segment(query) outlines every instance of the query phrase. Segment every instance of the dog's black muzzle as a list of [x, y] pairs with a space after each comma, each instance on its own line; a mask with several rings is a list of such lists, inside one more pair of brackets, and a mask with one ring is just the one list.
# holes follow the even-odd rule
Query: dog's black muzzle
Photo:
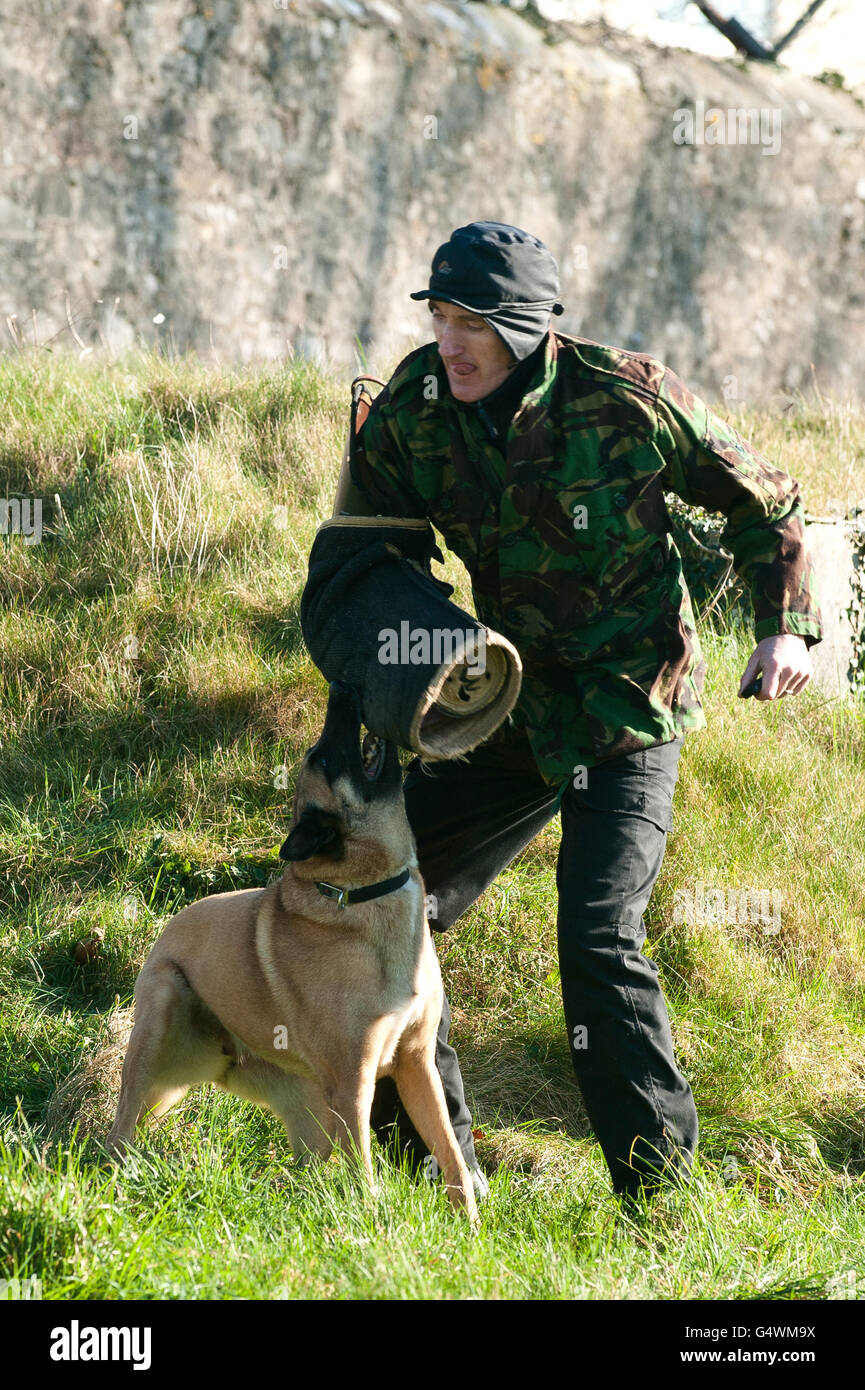
[[356, 687], [340, 680], [330, 684], [326, 721], [322, 735], [306, 756], [307, 766], [317, 765], [332, 786], [339, 777], [348, 778], [354, 790], [366, 800], [395, 794], [401, 790], [402, 776], [396, 743], [367, 732], [362, 743], [360, 738], [361, 720], [360, 693]]

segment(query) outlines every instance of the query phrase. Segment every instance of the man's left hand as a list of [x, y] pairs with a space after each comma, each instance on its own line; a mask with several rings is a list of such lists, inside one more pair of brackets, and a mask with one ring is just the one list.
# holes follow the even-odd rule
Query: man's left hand
[[788, 634], [771, 636], [761, 640], [757, 645], [742, 676], [739, 691], [740, 695], [759, 672], [763, 672], [761, 689], [755, 696], [756, 700], [768, 701], [790, 694], [798, 694], [805, 688], [812, 676], [812, 663], [807, 645], [801, 637]]

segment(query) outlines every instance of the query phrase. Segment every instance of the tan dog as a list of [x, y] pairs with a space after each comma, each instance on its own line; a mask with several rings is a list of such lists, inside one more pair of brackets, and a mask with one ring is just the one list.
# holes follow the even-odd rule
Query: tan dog
[[359, 1154], [371, 1183], [370, 1112], [376, 1079], [392, 1075], [411, 1120], [441, 1167], [450, 1199], [476, 1223], [478, 1218], [472, 1182], [451, 1125], [435, 1060], [436, 1035], [442, 1007], [441, 977], [424, 910], [424, 888], [403, 801], [401, 772], [396, 746], [367, 734], [361, 749], [359, 701], [352, 686], [332, 684], [323, 736], [305, 757], [297, 782], [291, 831], [279, 854], [289, 862], [281, 878], [265, 888], [218, 894], [186, 907], [168, 923], [142, 968], [135, 986], [135, 1023], [124, 1064], [118, 1112], [107, 1143], [114, 1154], [123, 1151], [144, 1111], [161, 1117], [193, 1085], [209, 1082], [271, 1109], [282, 1119], [295, 1153], [326, 1158], [334, 1144]]

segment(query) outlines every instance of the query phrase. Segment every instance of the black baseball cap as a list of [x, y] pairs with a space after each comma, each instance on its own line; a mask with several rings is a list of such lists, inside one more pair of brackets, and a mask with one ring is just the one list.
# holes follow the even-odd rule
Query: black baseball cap
[[559, 286], [558, 265], [551, 252], [539, 239], [517, 227], [497, 222], [475, 222], [455, 230], [448, 241], [439, 247], [434, 256], [428, 289], [412, 293], [413, 300], [441, 300], [478, 314], [490, 323], [518, 360], [525, 358], [547, 334], [551, 315], [564, 313], [564, 306], [558, 302]]

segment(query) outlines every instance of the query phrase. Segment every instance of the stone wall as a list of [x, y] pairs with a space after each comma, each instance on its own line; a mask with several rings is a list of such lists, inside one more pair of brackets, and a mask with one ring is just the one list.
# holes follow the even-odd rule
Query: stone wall
[[[865, 694], [865, 511], [857, 507], [851, 517], [806, 515], [807, 546], [814, 566], [824, 638], [811, 651], [815, 685], [830, 698]], [[699, 621], [713, 611], [727, 624], [753, 632], [753, 610], [748, 587], [732, 568], [732, 554], [721, 544], [725, 520], [687, 505], [671, 493], [667, 496], [672, 533], [683, 560], [689, 588]]]
[[[23, 338], [73, 344], [66, 306], [82, 344], [165, 340], [239, 362], [298, 350], [353, 367], [359, 355], [380, 375], [404, 349], [429, 338], [425, 314], [407, 295], [426, 283], [431, 254], [454, 226], [480, 217], [515, 222], [542, 236], [560, 260], [567, 315], [557, 322], [563, 331], [654, 352], [705, 394], [752, 403], [810, 384], [812, 362], [822, 388], [843, 391], [865, 379], [865, 112], [852, 96], [803, 77], [555, 24], [497, 5], [375, 0], [116, 0], [37, 0], [27, 9], [7, 0], [0, 68], [4, 121], [0, 191], [0, 308]], [[733, 107], [767, 114], [752, 143], [713, 143]], [[680, 110], [698, 114], [693, 143], [675, 143]]]

